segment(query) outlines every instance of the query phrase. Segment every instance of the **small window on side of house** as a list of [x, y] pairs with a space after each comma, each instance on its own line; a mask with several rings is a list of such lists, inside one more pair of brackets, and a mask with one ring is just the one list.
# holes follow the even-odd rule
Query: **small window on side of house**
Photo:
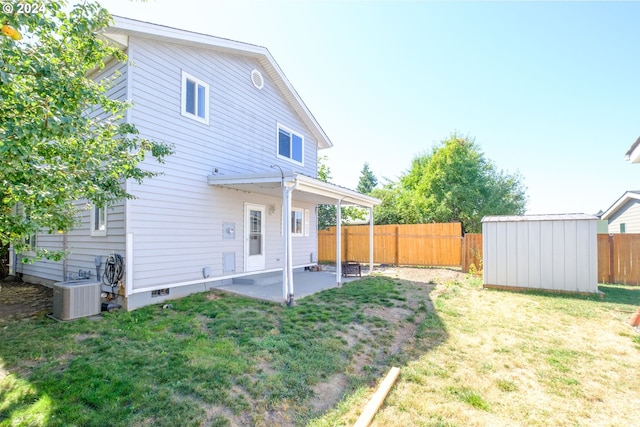
[[[33, 233], [35, 234], [28, 235], [24, 240], [25, 245], [26, 244], [28, 253], [29, 252], [34, 252], [34, 254], [37, 250], [37, 233]], [[25, 214], [25, 218], [28, 220], [31, 218], [29, 214]]]
[[620, 223], [620, 233], [626, 233], [626, 223]]
[[292, 208], [291, 213], [291, 220], [290, 224], [291, 228], [291, 236], [309, 236], [309, 209]]
[[93, 205], [91, 210], [90, 217], [90, 224], [91, 236], [102, 237], [107, 235], [107, 211], [106, 207], [98, 207]]
[[209, 85], [203, 81], [183, 71], [182, 78], [181, 114], [185, 116], [205, 124], [209, 124]]
[[294, 236], [299, 236], [303, 235], [304, 217], [304, 212], [302, 209], [294, 208], [291, 211], [291, 234]]
[[285, 159], [301, 165], [304, 163], [304, 137], [301, 135], [279, 124], [277, 126], [277, 157]]

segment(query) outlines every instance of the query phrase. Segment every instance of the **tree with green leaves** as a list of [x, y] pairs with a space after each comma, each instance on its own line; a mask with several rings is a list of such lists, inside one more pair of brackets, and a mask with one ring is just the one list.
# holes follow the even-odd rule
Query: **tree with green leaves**
[[[124, 120], [128, 103], [108, 98], [106, 92], [117, 76], [100, 80], [95, 78], [108, 61], [126, 61], [124, 53], [99, 35], [111, 22], [110, 14], [96, 3], [80, 3], [69, 9], [63, 1], [48, 1], [31, 13], [20, 13], [3, 8], [0, 39], [0, 244], [5, 248], [11, 243], [18, 253], [27, 249], [26, 239], [38, 231], [67, 232], [76, 225], [77, 212], [89, 203], [104, 206], [132, 196], [125, 191], [124, 182], [129, 179], [139, 182], [154, 175], [138, 165], [150, 154], [158, 162], [171, 153], [171, 146], [139, 137], [136, 128]], [[64, 254], [38, 249], [38, 255], [58, 259]]]
[[[481, 218], [487, 215], [516, 215], [524, 213], [527, 199], [526, 190], [518, 173], [510, 174], [498, 170], [494, 163], [486, 158], [474, 140], [454, 133], [432, 149], [431, 153], [417, 156], [413, 161], [410, 170], [402, 176], [399, 183], [394, 186], [389, 186], [374, 195], [383, 200], [382, 206], [378, 208], [388, 218], [400, 223], [462, 222], [464, 232], [481, 232]], [[383, 217], [378, 213], [375, 218], [377, 223], [384, 223]]]
[[[322, 204], [318, 206], [318, 229], [323, 230], [336, 225], [337, 206], [335, 205]], [[359, 208], [352, 206], [345, 206], [347, 207], [342, 207], [341, 212], [342, 223], [345, 224], [351, 220], [364, 218], [364, 212]], [[330, 182], [331, 176], [331, 171], [328, 165], [326, 164], [327, 158], [325, 155], [318, 158], [318, 179], [324, 182]]]
[[356, 190], [357, 191], [364, 194], [370, 194], [378, 184], [378, 180], [370, 169], [368, 162], [365, 162], [362, 170]]

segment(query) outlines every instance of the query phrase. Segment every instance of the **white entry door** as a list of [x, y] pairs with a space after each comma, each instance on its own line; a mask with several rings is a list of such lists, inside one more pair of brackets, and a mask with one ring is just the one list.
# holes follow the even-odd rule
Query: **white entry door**
[[265, 255], [264, 251], [265, 245], [265, 206], [246, 204], [245, 209], [245, 261], [246, 271], [255, 271], [265, 269]]

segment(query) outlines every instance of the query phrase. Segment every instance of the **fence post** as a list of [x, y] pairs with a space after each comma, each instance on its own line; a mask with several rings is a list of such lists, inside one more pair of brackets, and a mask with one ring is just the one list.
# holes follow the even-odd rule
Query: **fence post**
[[609, 234], [608, 238], [609, 242], [609, 283], [617, 283], [615, 282], [614, 281], [614, 264], [615, 266], [614, 259], [614, 238], [613, 234]]
[[349, 261], [350, 260], [349, 255], [349, 230], [348, 226], [344, 226], [346, 227], [343, 227], [344, 233], [344, 241], [345, 255], [344, 259], [345, 261]]
[[400, 261], [399, 246], [400, 248], [399, 239], [399, 226], [396, 226], [395, 229], [395, 237], [396, 245], [395, 249], [396, 249], [395, 253], [396, 261], [396, 265], [398, 266], [400, 265]]
[[467, 269], [466, 256], [466, 235], [463, 235], [462, 237], [461, 252], [462, 250], [461, 259], [461, 264], [462, 262], [461, 268], [462, 272], [467, 273]]

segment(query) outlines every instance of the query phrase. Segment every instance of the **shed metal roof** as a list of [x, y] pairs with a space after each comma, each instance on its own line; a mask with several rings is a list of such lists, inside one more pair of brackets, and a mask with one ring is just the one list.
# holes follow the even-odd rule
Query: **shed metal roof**
[[598, 220], [597, 216], [580, 213], [571, 213], [569, 214], [550, 214], [528, 215], [520, 215], [522, 216], [515, 215], [493, 216], [485, 216], [482, 220], [482, 222], [513, 222], [536, 221], [552, 221], [575, 220]]

